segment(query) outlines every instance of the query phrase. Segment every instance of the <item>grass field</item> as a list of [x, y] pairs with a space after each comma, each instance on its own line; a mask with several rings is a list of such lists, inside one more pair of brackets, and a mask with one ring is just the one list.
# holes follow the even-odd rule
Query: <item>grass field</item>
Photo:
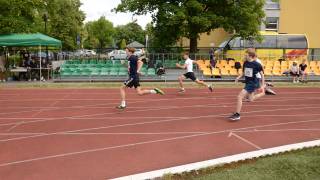
[[212, 167], [196, 171], [188, 172], [182, 174], [168, 175], [165, 176], [161, 179], [168, 180], [227, 180], [320, 180], [320, 146], [315, 148], [305, 149], [262, 158], [235, 163], [228, 164], [216, 167]]

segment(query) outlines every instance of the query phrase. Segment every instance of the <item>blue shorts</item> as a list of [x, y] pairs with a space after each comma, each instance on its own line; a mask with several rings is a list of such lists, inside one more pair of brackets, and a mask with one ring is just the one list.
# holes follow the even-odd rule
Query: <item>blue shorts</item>
[[260, 84], [259, 79], [258, 81], [252, 82], [247, 82], [245, 85], [244, 90], [245, 90], [249, 93], [251, 93], [256, 92], [254, 91], [260, 88]]

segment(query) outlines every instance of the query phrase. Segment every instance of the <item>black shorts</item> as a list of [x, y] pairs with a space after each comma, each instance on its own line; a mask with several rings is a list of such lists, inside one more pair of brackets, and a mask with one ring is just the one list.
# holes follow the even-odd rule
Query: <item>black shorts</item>
[[299, 77], [299, 74], [297, 73], [290, 72], [290, 75], [295, 77]]
[[133, 88], [132, 87], [136, 88], [140, 86], [139, 78], [137, 77], [135, 78], [130, 78], [124, 82], [124, 85], [129, 88]]
[[185, 74], [184, 75], [186, 79], [191, 79], [192, 81], [196, 81], [197, 78], [195, 76], [193, 72], [189, 72]]

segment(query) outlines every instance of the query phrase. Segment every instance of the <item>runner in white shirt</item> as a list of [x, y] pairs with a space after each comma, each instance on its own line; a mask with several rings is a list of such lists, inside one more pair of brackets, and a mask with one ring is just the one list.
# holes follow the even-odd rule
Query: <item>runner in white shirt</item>
[[203, 81], [200, 80], [196, 78], [194, 73], [193, 70], [193, 64], [196, 64], [196, 61], [191, 60], [189, 57], [189, 53], [187, 52], [185, 52], [183, 56], [184, 60], [185, 58], [185, 63], [184, 65], [176, 64], [177, 67], [182, 69], [186, 69], [186, 73], [180, 76], [179, 75], [179, 80], [180, 88], [181, 88], [179, 92], [182, 93], [186, 92], [185, 91], [183, 84], [183, 80], [188, 79], [190, 79], [196, 83], [204, 86], [208, 88], [211, 92], [213, 91], [213, 87], [212, 86], [207, 84]]

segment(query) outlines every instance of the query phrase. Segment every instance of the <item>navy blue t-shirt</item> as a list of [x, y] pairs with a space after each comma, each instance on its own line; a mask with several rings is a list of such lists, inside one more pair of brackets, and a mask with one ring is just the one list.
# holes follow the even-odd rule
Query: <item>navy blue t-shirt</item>
[[243, 65], [243, 73], [245, 77], [245, 82], [247, 83], [256, 82], [258, 81], [257, 74], [262, 71], [263, 71], [263, 69], [260, 63], [259, 63], [255, 61], [249, 62], [250, 61], [245, 61]]
[[138, 59], [135, 55], [131, 55], [128, 59], [129, 63], [129, 68], [130, 66], [129, 73], [130, 78], [134, 78], [138, 77], [137, 69], [138, 67]]

